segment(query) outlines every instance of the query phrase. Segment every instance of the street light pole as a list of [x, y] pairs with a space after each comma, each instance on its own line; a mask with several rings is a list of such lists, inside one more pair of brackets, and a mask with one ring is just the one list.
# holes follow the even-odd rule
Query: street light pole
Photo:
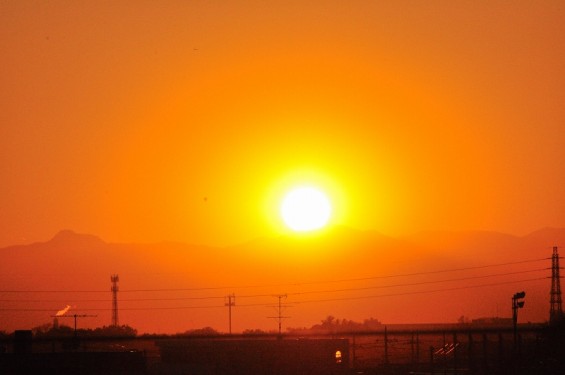
[[525, 297], [525, 292], [523, 291], [521, 292], [515, 293], [512, 298], [512, 314], [513, 324], [514, 344], [514, 348], [516, 351], [517, 345], [517, 330], [518, 310], [519, 308], [523, 308], [525, 303], [522, 299], [526, 298]]

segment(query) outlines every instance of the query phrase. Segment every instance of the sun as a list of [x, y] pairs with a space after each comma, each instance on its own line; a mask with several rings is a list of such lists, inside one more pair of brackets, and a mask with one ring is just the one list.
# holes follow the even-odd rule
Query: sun
[[328, 222], [331, 216], [332, 208], [328, 197], [320, 190], [314, 187], [298, 187], [287, 193], [282, 201], [280, 208], [281, 217], [288, 228], [297, 232], [304, 232], [311, 231], [323, 228]]

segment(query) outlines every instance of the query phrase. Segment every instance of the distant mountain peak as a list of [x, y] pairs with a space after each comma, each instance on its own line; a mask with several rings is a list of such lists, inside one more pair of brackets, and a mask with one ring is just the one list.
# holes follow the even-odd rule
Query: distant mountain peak
[[551, 227], [545, 227], [530, 233], [524, 237], [544, 236], [551, 235], [556, 235], [561, 236], [565, 234], [565, 228]]
[[555, 246], [565, 246], [565, 228], [559, 228], [547, 227], [533, 232], [523, 237], [526, 240], [535, 242], [541, 244], [547, 248]]
[[58, 232], [49, 242], [50, 244], [65, 245], [87, 244], [90, 245], [102, 245], [106, 243], [97, 236], [88, 234], [81, 234], [69, 229], [65, 229]]

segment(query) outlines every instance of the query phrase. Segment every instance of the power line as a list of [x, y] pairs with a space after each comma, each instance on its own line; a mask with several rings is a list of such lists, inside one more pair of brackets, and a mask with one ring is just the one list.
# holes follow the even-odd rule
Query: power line
[[[225, 307], [222, 305], [211, 305], [209, 306], [184, 306], [162, 307], [155, 307], [133, 308], [120, 308], [120, 310], [136, 311], [155, 310], [172, 310], [195, 309], [201, 309], [216, 308]], [[53, 312], [54, 309], [35, 309], [13, 308], [0, 308], [0, 311], [25, 312]], [[111, 308], [81, 308], [80, 311], [111, 311]]]
[[[425, 294], [461, 290], [496, 286], [544, 280], [548, 280], [546, 276], [539, 278], [535, 278], [518, 280], [503, 282], [465, 286], [422, 291], [406, 292], [364, 296], [323, 299], [319, 299], [296, 301], [291, 302], [294, 304], [301, 304], [321, 302], [329, 302], [355, 300], [411, 295]], [[210, 305], [206, 306], [190, 306], [156, 307], [130, 308], [123, 308], [119, 310], [135, 311], [158, 310], [172, 310], [195, 309], [224, 308], [224, 305]], [[29, 312], [52, 312], [54, 309], [33, 309], [11, 308], [0, 308], [0, 311]], [[239, 307], [252, 307], [257, 306], [272, 307], [272, 304], [262, 303], [254, 304], [238, 304]], [[110, 311], [112, 308], [87, 308], [80, 311]]]
[[[147, 289], [125, 290], [124, 292], [154, 292], [189, 291], [216, 290], [233, 288], [234, 289], [261, 288], [299, 286], [306, 285], [323, 284], [349, 282], [373, 280], [382, 279], [402, 277], [417, 276], [443, 273], [463, 271], [505, 266], [537, 262], [552, 259], [547, 257], [545, 258], [540, 258], [527, 260], [508, 262], [483, 265], [440, 270], [418, 272], [410, 273], [386, 275], [365, 277], [361, 278], [337, 279], [330, 280], [281, 284], [261, 285], [232, 286], [220, 287], [194, 288], [159, 289]], [[271, 295], [259, 295], [267, 297]], [[240, 298], [247, 297], [242, 295]]]
[[[493, 277], [506, 276], [543, 271], [549, 270], [547, 268], [539, 268], [537, 269], [527, 270], [475, 276], [419, 282], [362, 287], [336, 289], [316, 290], [300, 292], [285, 293], [288, 295], [301, 295], [310, 294], [333, 293], [355, 291], [378, 289], [436, 284], [440, 283], [460, 281], [480, 279]], [[165, 301], [199, 300], [224, 299], [224, 296], [207, 296], [205, 297], [186, 297], [164, 298], [144, 298], [122, 299], [121, 302]], [[0, 299], [1, 302], [68, 302], [68, 300], [26, 300]], [[273, 294], [256, 294], [252, 295], [238, 295], [238, 298], [248, 298], [271, 297]], [[74, 302], [108, 302], [111, 300], [105, 299], [84, 299], [80, 300], [71, 300]]]
[[413, 273], [397, 274], [388, 275], [380, 276], [374, 276], [361, 278], [341, 279], [331, 280], [316, 282], [306, 282], [302, 283], [290, 284], [296, 286], [312, 284], [337, 283], [340, 282], [363, 281], [378, 279], [394, 278], [399, 277], [417, 276], [433, 274], [463, 271], [480, 269], [520, 264], [538, 262], [544, 260], [548, 260], [552, 258], [542, 258], [510, 262], [492, 264], [486, 265], [466, 267], [449, 269], [430, 271], [417, 272]]
[[338, 301], [355, 300], [397, 296], [412, 295], [434, 293], [439, 292], [461, 290], [495, 286], [511, 284], [534, 281], [547, 280], [547, 277], [543, 277], [539, 278], [535, 278], [503, 282], [486, 284], [467, 286], [456, 287], [439, 289], [423, 291], [407, 292], [365, 296], [353, 297], [349, 297], [326, 299], [309, 300], [301, 301], [293, 301], [293, 303], [297, 304], [317, 302], [329, 302]]
[[[552, 259], [550, 258], [542, 258], [518, 261], [467, 267], [410, 273], [373, 276], [360, 278], [338, 279], [320, 281], [293, 283], [258, 285], [224, 286], [212, 287], [186, 288], [169, 288], [147, 289], [138, 289], [120, 290], [121, 293], [154, 292], [200, 291], [211, 290], [236, 289], [267, 288], [272, 287], [282, 287], [336, 283], [362, 281], [402, 277], [417, 276], [444, 273], [482, 269], [487, 268], [529, 263]], [[0, 290], [0, 293], [107, 293], [107, 290]], [[271, 296], [269, 295], [260, 295], [263, 296]]]
[[431, 281], [427, 281], [412, 283], [397, 284], [366, 287], [352, 288], [348, 288], [328, 290], [307, 291], [303, 292], [287, 293], [290, 295], [299, 295], [308, 294], [327, 293], [342, 292], [388, 288], [397, 287], [416, 286], [449, 282], [479, 279], [502, 276], [506, 276], [520, 274], [543, 271], [547, 271], [547, 268], [543, 268], [539, 269], [529, 270], [523, 271], [511, 272], [495, 274], [476, 276], [472, 276], [459, 278], [438, 280]]
[[[193, 300], [223, 299], [225, 297], [217, 296], [210, 296], [208, 297], [187, 297], [165, 298], [142, 298], [124, 299], [120, 299], [121, 302], [146, 301], [160, 301]], [[0, 299], [0, 302], [51, 302], [64, 303], [69, 302], [69, 299], [61, 300], [36, 300], [38, 299], [29, 300], [3, 299]], [[72, 302], [110, 302], [112, 299], [72, 299]]]

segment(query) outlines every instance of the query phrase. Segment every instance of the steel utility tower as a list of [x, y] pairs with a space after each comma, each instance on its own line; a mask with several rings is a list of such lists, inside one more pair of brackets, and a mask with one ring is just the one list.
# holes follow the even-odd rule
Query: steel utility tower
[[560, 284], [559, 263], [558, 247], [554, 245], [553, 249], [552, 262], [552, 279], [550, 295], [550, 316], [549, 321], [551, 325], [563, 319], [562, 300]]
[[111, 279], [112, 285], [111, 289], [112, 293], [112, 326], [116, 327], [119, 325], [118, 314], [118, 303], [117, 294], [119, 289], [118, 287], [119, 277], [116, 273], [116, 275], [111, 275]]

